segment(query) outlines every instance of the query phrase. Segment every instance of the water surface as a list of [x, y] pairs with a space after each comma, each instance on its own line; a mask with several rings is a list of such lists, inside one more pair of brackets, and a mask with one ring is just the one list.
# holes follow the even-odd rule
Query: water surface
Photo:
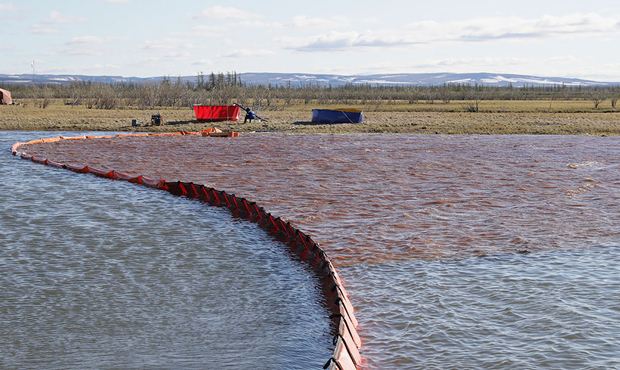
[[194, 137], [126, 138], [48, 144], [32, 147], [32, 152], [49, 158], [173, 180], [194, 181], [255, 200], [274, 213], [290, 220], [320, 243], [334, 261], [344, 279], [360, 319], [360, 329], [364, 344], [362, 351], [372, 368], [548, 368], [618, 368], [618, 307], [613, 297], [618, 295], [620, 228], [620, 137], [531, 136], [314, 135], [246, 135], [234, 140]]
[[321, 293], [311, 271], [288, 255], [285, 248], [252, 223], [232, 218], [228, 211], [123, 182], [116, 182], [56, 169], [13, 158], [8, 150], [13, 142], [51, 135], [46, 133], [0, 133], [0, 170], [3, 174], [0, 194], [0, 368], [248, 368], [320, 368], [330, 355], [329, 314], [321, 303]]
[[364, 350], [372, 368], [383, 369], [413, 368], [418, 369], [615, 369], [620, 368], [620, 302], [617, 298], [620, 288], [620, 244], [573, 250], [546, 251], [525, 255], [506, 254], [490, 257], [432, 261], [394, 261], [383, 264], [359, 265], [344, 268], [341, 273], [348, 276], [350, 289], [356, 292], [359, 319], [363, 324], [365, 339]]
[[340, 266], [364, 262], [379, 263], [390, 260], [449, 257], [524, 250], [534, 251], [552, 248], [583, 247], [620, 239], [620, 137], [532, 136], [330, 135], [276, 135], [247, 135], [234, 140], [188, 136], [126, 138], [61, 142], [34, 146], [31, 152], [62, 161], [90, 165], [150, 176], [202, 183], [257, 201], [276, 214], [290, 219], [321, 243]]

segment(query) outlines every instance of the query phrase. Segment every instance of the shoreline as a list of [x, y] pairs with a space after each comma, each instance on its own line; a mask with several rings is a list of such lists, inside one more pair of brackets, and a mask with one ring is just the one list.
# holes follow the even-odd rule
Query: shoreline
[[[278, 106], [268, 110], [259, 110], [260, 114], [268, 118], [268, 122], [237, 123], [227, 122], [196, 122], [192, 109], [186, 108], [161, 107], [150, 109], [126, 107], [107, 110], [99, 109], [89, 109], [84, 106], [65, 106], [62, 101], [54, 101], [45, 108], [38, 107], [34, 101], [23, 101], [23, 105], [0, 106], [0, 130], [11, 131], [101, 131], [156, 132], [198, 131], [212, 126], [243, 133], [254, 132], [305, 134], [343, 134], [350, 133], [371, 134], [375, 133], [390, 134], [433, 134], [524, 135], [567, 135], [620, 136], [620, 112], [607, 110], [591, 111], [575, 110], [574, 102], [556, 103], [555, 111], [547, 111], [543, 109], [545, 102], [531, 102], [487, 101], [478, 112], [466, 112], [457, 110], [464, 103], [396, 105], [392, 104], [370, 105], [366, 107], [364, 124], [313, 125], [310, 120], [312, 106]], [[144, 122], [150, 121], [151, 114], [160, 113], [164, 123], [160, 126], [131, 127], [132, 118]]]

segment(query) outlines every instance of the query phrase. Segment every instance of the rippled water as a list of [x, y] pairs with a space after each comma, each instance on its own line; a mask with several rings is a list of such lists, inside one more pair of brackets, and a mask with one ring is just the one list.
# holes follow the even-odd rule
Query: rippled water
[[50, 135], [46, 133], [0, 133], [0, 169], [3, 175], [0, 190], [0, 368], [257, 368], [320, 368], [332, 349], [328, 313], [321, 304], [321, 294], [311, 271], [290, 257], [282, 246], [253, 224], [232, 218], [227, 211], [126, 183], [107, 181], [91, 176], [82, 176], [13, 158], [8, 150], [13, 142]]
[[441, 261], [394, 261], [383, 264], [352, 266], [341, 271], [349, 277], [351, 291], [356, 291], [357, 305], [364, 308], [357, 313], [366, 334], [365, 353], [372, 368], [463, 369], [524, 369], [547, 368], [576, 369], [620, 369], [620, 301], [617, 297], [620, 292], [620, 244], [570, 251], [548, 251], [525, 255], [498, 255], [491, 257]]
[[[620, 138], [529, 136], [317, 135], [313, 136], [249, 135], [234, 140], [193, 137], [137, 138], [54, 143], [33, 147], [29, 151], [57, 160], [108, 168], [136, 174], [203, 183], [258, 201], [269, 210], [292, 221], [322, 244], [339, 268], [358, 311], [364, 343], [363, 351], [371, 367], [543, 367], [553, 365], [559, 367], [616, 366], [618, 342], [617, 326], [606, 324], [620, 321], [616, 306], [605, 306], [605, 314], [565, 315], [564, 310], [579, 310], [583, 303], [598, 307], [597, 301], [618, 295], [617, 274], [608, 274], [618, 262], [618, 253], [606, 248], [600, 263], [588, 264], [588, 258], [597, 259], [597, 246], [620, 246]], [[591, 287], [601, 275], [612, 282], [597, 289], [579, 289], [577, 282], [570, 289], [547, 291], [539, 287], [562, 286], [573, 271], [592, 271]], [[527, 272], [510, 266], [537, 258], [558, 260], [545, 268], [543, 262]], [[562, 331], [581, 326], [598, 330], [570, 335]], [[438, 284], [426, 284], [419, 273], [430, 275]], [[581, 362], [564, 352], [571, 348], [581, 355]], [[428, 311], [438, 300], [446, 304]], [[523, 291], [541, 289], [538, 296]], [[503, 351], [490, 351], [495, 342]], [[528, 278], [539, 273], [545, 280]], [[573, 253], [582, 253], [585, 257], [575, 259]], [[523, 257], [515, 253], [534, 253]], [[541, 315], [538, 321], [528, 317]]]
[[128, 138], [107, 140], [82, 140], [40, 145], [31, 148], [31, 152], [68, 162], [83, 163], [144, 175], [204, 183], [258, 201], [268, 209], [293, 221], [323, 244], [339, 266], [364, 262], [379, 263], [391, 260], [478, 255], [500, 251], [539, 250], [562, 247], [579, 247], [620, 240], [620, 138], [541, 136], [317, 135], [311, 136], [250, 135], [233, 140], [193, 137]]

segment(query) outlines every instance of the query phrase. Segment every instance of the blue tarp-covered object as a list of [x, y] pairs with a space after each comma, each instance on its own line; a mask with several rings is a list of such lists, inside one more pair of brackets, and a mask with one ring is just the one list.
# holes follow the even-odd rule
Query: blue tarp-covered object
[[332, 110], [324, 109], [312, 109], [312, 123], [328, 124], [341, 123], [363, 123], [364, 119], [363, 113], [361, 110], [353, 109]]

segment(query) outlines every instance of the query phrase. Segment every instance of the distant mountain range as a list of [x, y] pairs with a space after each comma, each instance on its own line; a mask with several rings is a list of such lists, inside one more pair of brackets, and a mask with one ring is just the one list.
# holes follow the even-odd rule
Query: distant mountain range
[[[603, 82], [572, 78], [554, 77], [543, 77], [527, 75], [484, 73], [413, 73], [391, 74], [356, 75], [313, 74], [292, 73], [242, 73], [238, 75], [244, 83], [257, 85], [288, 86], [298, 87], [308, 85], [333, 86], [342, 86], [348, 84], [364, 84], [386, 86], [438, 86], [446, 84], [475, 84], [489, 86], [514, 87], [559, 85], [574, 86], [602, 86], [620, 85], [620, 82]], [[136, 83], [157, 83], [166, 77], [162, 76], [144, 78], [138, 77], [106, 76], [21, 74], [13, 75], [7, 74], [0, 74], [0, 84], [31, 84], [34, 78], [35, 83], [64, 84], [75, 82], [117, 83], [121, 82]], [[182, 81], [196, 81], [196, 76], [181, 76]], [[177, 77], [169, 77], [174, 81]]]

